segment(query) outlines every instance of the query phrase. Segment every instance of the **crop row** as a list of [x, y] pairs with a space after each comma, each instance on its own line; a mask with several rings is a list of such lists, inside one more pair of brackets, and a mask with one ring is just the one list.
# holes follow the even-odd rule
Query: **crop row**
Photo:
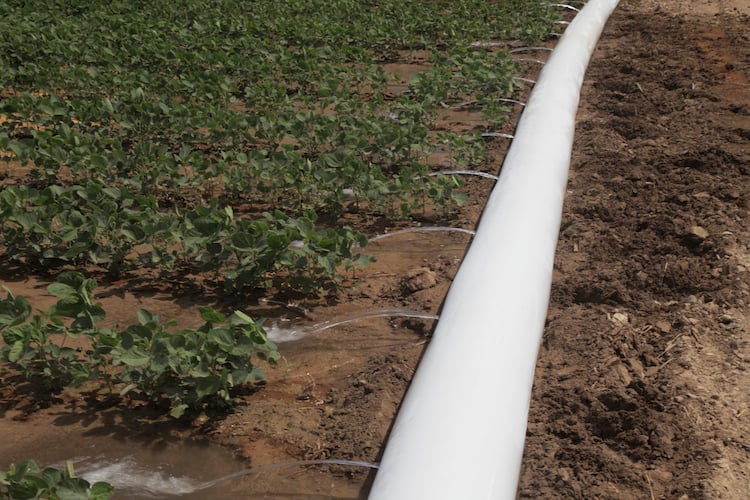
[[[2, 246], [9, 257], [30, 264], [104, 265], [113, 275], [140, 265], [169, 269], [177, 265], [220, 273], [228, 289], [267, 285], [288, 279], [292, 288], [312, 290], [311, 283], [337, 280], [340, 265], [367, 262], [353, 250], [365, 238], [337, 221], [353, 208], [364, 217], [407, 218], [430, 207], [450, 213], [465, 200], [459, 179], [430, 175], [430, 155], [439, 151], [455, 167], [475, 166], [484, 159], [485, 146], [478, 130], [463, 134], [442, 130], [439, 122], [446, 105], [470, 99], [482, 107], [485, 128], [501, 125], [509, 112], [496, 100], [517, 93], [518, 66], [505, 51], [471, 46], [474, 41], [505, 39], [538, 40], [552, 30], [557, 11], [534, 0], [495, 2], [316, 0], [293, 1], [185, 0], [167, 3], [38, 0], [0, 4], [0, 138], [0, 154], [7, 170], [0, 198]], [[425, 70], [406, 80], [384, 68], [407, 59], [421, 50]]]
[[219, 208], [216, 203], [184, 211], [162, 212], [154, 196], [138, 195], [123, 188], [106, 187], [97, 181], [90, 181], [84, 186], [49, 186], [42, 191], [22, 186], [9, 187], [0, 192], [0, 235], [10, 256], [22, 258], [24, 263], [39, 266], [55, 266], [63, 263], [80, 266], [90, 263], [105, 266], [113, 277], [135, 267], [156, 268], [164, 272], [178, 268], [182, 271], [208, 272], [222, 276], [226, 291], [236, 291], [249, 287], [270, 287], [272, 276], [285, 278], [282, 284], [294, 289], [310, 291], [323, 286], [322, 278], [336, 281], [338, 268], [345, 261], [367, 263], [367, 257], [351, 253], [352, 249], [366, 244], [366, 239], [346, 226], [331, 228], [316, 227], [314, 212], [293, 219], [280, 212], [266, 214], [260, 219], [237, 218], [230, 207]]
[[[5, 299], [0, 301], [0, 332], [3, 342], [0, 352], [0, 359], [14, 370], [10, 373], [0, 372], [4, 383], [11, 383], [17, 376], [29, 382], [37, 390], [55, 392], [66, 386], [95, 381], [113, 393], [158, 404], [164, 402], [169, 406], [171, 416], [178, 418], [186, 411], [200, 409], [207, 405], [232, 406], [231, 389], [264, 378], [262, 370], [256, 365], [257, 361], [275, 364], [279, 357], [276, 346], [268, 340], [264, 329], [240, 310], [227, 317], [208, 307], [200, 308], [204, 324], [196, 329], [174, 330], [175, 322], [162, 322], [160, 317], [145, 310], [138, 310], [138, 323], [124, 328], [98, 326], [106, 318], [102, 305], [93, 301], [96, 282], [75, 272], [64, 272], [47, 290], [59, 300], [47, 311], [32, 315], [32, 308], [27, 300], [8, 291]], [[78, 347], [66, 346], [73, 341], [77, 342]]]

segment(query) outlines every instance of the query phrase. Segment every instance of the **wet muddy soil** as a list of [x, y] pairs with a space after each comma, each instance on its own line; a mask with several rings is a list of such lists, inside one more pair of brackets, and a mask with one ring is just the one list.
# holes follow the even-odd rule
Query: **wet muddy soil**
[[[622, 1], [606, 28], [585, 79], [546, 329], [540, 350], [518, 498], [708, 498], [745, 499], [750, 486], [750, 222], [750, 9], [747, 2]], [[392, 421], [433, 328], [431, 319], [371, 318], [345, 324], [280, 346], [285, 361], [268, 373], [268, 382], [242, 398], [233, 414], [195, 414], [189, 423], [164, 427], [151, 415], [118, 407], [91, 406], [80, 393], [64, 393], [41, 408], [4, 395], [0, 405], [0, 436], [38, 436], [34, 439], [0, 439], [0, 463], [24, 460], [44, 440], [68, 438], [72, 451], [84, 436], [101, 434], [144, 447], [155, 434], [171, 442], [202, 435], [249, 467], [309, 458], [378, 461]], [[401, 308], [436, 315], [471, 237], [463, 233], [429, 233], [392, 236], [367, 247], [378, 262], [356, 275], [336, 299], [281, 305], [251, 302], [235, 305], [256, 316], [273, 317], [279, 327], [309, 325], [378, 308]], [[231, 490], [244, 498], [364, 498], [373, 476], [369, 470], [347, 466], [294, 467], [234, 479]], [[117, 283], [104, 285], [99, 296], [112, 322], [132, 323], [136, 307], [144, 307], [193, 327], [199, 323], [194, 305], [216, 300], [196, 289], [176, 300], [168, 294]], [[45, 278], [4, 274], [0, 282], [44, 309], [53, 300], [44, 292]], [[453, 224], [472, 230], [493, 181], [467, 178], [472, 202]], [[496, 174], [508, 143], [492, 139], [492, 159], [484, 170]], [[446, 115], [459, 129], [472, 120]], [[197, 464], [210, 459], [190, 448]]]

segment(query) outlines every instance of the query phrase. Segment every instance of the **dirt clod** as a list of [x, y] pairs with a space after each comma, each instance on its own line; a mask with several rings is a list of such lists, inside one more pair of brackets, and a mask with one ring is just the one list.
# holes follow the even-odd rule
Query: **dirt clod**
[[412, 270], [407, 274], [402, 283], [405, 290], [409, 294], [434, 287], [437, 283], [437, 278], [436, 273], [428, 268], [421, 268]]

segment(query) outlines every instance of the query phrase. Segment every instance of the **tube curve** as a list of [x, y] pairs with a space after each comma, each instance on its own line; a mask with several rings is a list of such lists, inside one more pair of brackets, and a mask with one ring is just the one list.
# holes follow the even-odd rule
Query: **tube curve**
[[472, 243], [448, 293], [434, 335], [422, 359], [397, 416], [369, 496], [370, 500], [515, 499], [537, 353], [546, 317], [556, 247], [572, 149], [575, 117], [585, 70], [603, 27], [620, 0], [590, 0], [568, 27], [545, 65], [525, 107], [498, 181], [489, 198]]

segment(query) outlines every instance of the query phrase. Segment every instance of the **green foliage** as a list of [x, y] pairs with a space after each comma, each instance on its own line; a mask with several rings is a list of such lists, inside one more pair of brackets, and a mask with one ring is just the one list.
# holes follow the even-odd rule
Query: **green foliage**
[[120, 392], [121, 396], [137, 389], [152, 400], [167, 397], [170, 401], [171, 415], [177, 419], [189, 408], [197, 408], [204, 402], [231, 406], [230, 388], [265, 378], [262, 371], [251, 364], [253, 354], [274, 365], [279, 358], [273, 344], [269, 342], [263, 329], [244, 313], [235, 311], [228, 319], [208, 307], [201, 309], [201, 315], [206, 323], [196, 330], [182, 330], [172, 333], [166, 329], [174, 323], [162, 324], [159, 317], [144, 310], [138, 310], [139, 324], [130, 326], [120, 334], [120, 341], [111, 351], [112, 366], [122, 366], [118, 377], [125, 385]]
[[[0, 190], [0, 243], [9, 257], [29, 266], [99, 265], [115, 276], [142, 265], [167, 272], [177, 267], [218, 274], [228, 290], [277, 284], [313, 293], [341, 279], [340, 270], [368, 260], [351, 250], [365, 237], [340, 226], [339, 218], [353, 207], [364, 217], [408, 218], [430, 206], [449, 213], [463, 201], [459, 181], [429, 176], [428, 156], [440, 150], [456, 165], [481, 162], [484, 156], [478, 129], [464, 135], [441, 131], [437, 123], [446, 105], [470, 99], [482, 107], [487, 128], [503, 123], [509, 111], [496, 100], [516, 93], [513, 77], [520, 71], [504, 50], [473, 47], [472, 42], [515, 39], [533, 42], [553, 30], [558, 10], [533, 0], [467, 1], [255, 0], [180, 0], [176, 2], [95, 2], [35, 0], [0, 2], [0, 161], [17, 161], [29, 167], [27, 178], [10, 176]], [[417, 49], [428, 55], [426, 69], [409, 79], [407, 92], [385, 63], [407, 63]], [[302, 239], [303, 247], [288, 245]]]
[[87, 481], [74, 475], [72, 462], [68, 462], [64, 470], [49, 468], [41, 470], [34, 460], [28, 460], [17, 465], [12, 463], [7, 471], [0, 471], [0, 497], [10, 500], [30, 500], [34, 499], [49, 500], [108, 500], [114, 493], [114, 488], [106, 482], [98, 482], [91, 484]]
[[[273, 365], [280, 359], [275, 345], [269, 341], [263, 328], [239, 310], [227, 317], [208, 307], [201, 307], [202, 327], [172, 331], [175, 322], [162, 322], [159, 316], [144, 310], [138, 310], [138, 323], [122, 330], [103, 328], [96, 325], [106, 317], [101, 305], [92, 301], [96, 282], [75, 272], [65, 272], [47, 290], [59, 299], [48, 311], [31, 317], [31, 308], [27, 301], [8, 292], [6, 299], [0, 302], [0, 330], [4, 343], [0, 350], [0, 360], [5, 361], [28, 381], [42, 381], [44, 389], [58, 389], [68, 384], [79, 384], [88, 380], [102, 379], [110, 389], [117, 385], [121, 396], [128, 394], [154, 402], [168, 400], [172, 417], [179, 418], [188, 409], [201, 408], [204, 404], [232, 406], [230, 389], [264, 378], [263, 372], [256, 364], [256, 360]], [[64, 347], [65, 340], [82, 336], [86, 339], [88, 347], [79, 349]]]
[[[81, 371], [77, 350], [64, 346], [66, 336], [76, 336], [80, 326], [85, 323], [88, 307], [75, 308], [69, 299], [64, 298], [48, 312], [31, 316], [31, 307], [24, 297], [15, 297], [7, 290], [7, 298], [0, 303], [0, 332], [3, 338], [3, 344], [0, 348], [0, 359], [7, 361], [26, 379], [40, 382], [45, 389], [56, 390], [71, 382], [75, 374]], [[75, 314], [77, 323], [70, 332], [63, 326], [62, 317], [54, 312], [57, 308], [64, 314]], [[59, 282], [56, 287], [69, 286], [63, 282]]]
[[[296, 219], [279, 211], [263, 214], [263, 220], [236, 219], [230, 207], [219, 207], [216, 201], [181, 213], [163, 213], [158, 211], [153, 197], [135, 195], [126, 189], [108, 188], [92, 180], [86, 187], [51, 186], [42, 191], [24, 187], [10, 187], [0, 193], [0, 218], [6, 221], [0, 228], [8, 254], [12, 258], [47, 266], [57, 262], [102, 265], [114, 276], [137, 266], [170, 269], [180, 264], [222, 274], [227, 291], [251, 287], [271, 285], [270, 272], [283, 277], [282, 286], [310, 291], [319, 290], [327, 279], [335, 283], [339, 278], [339, 266], [345, 263], [349, 267], [364, 260], [351, 250], [357, 245], [364, 246], [367, 239], [347, 226], [324, 228], [315, 225], [316, 215], [312, 210]], [[291, 244], [300, 239], [305, 244], [299, 248]]]

